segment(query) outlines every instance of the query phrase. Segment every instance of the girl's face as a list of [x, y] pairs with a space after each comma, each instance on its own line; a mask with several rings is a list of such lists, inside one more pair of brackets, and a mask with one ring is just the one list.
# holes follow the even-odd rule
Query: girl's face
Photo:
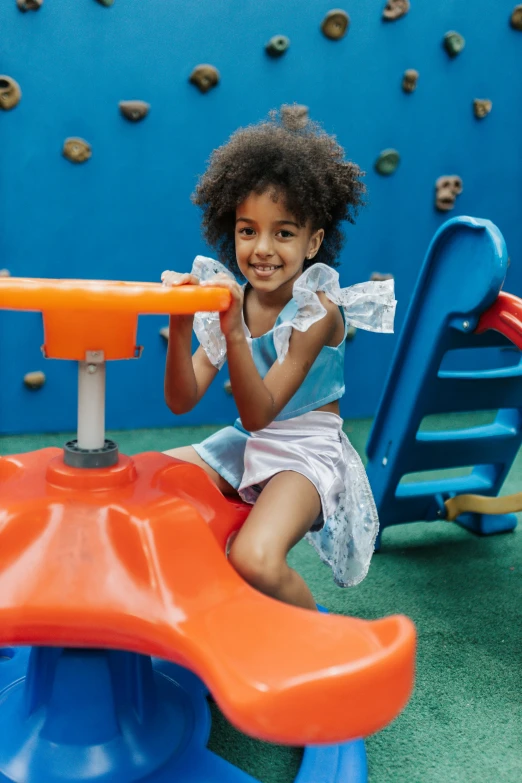
[[252, 193], [236, 208], [235, 245], [238, 265], [243, 275], [254, 288], [268, 293], [294, 281], [302, 272], [305, 259], [314, 257], [319, 249], [324, 236], [324, 230], [311, 231], [310, 225], [299, 226], [296, 217], [288, 212], [282, 196], [277, 201], [273, 201], [273, 191], [268, 191], [261, 194]]

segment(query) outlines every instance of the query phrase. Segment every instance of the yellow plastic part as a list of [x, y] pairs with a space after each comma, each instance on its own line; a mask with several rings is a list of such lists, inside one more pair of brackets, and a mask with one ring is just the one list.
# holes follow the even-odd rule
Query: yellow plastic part
[[482, 514], [500, 515], [522, 511], [522, 492], [503, 497], [486, 497], [481, 495], [465, 494], [451, 498], [445, 501], [446, 517], [447, 521], [453, 521], [461, 514], [467, 512]]

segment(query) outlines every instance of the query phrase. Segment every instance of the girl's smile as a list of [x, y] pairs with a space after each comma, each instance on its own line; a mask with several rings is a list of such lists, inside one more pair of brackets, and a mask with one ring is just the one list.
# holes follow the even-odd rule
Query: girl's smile
[[251, 264], [248, 265], [254, 272], [256, 276], [262, 279], [267, 279], [273, 276], [276, 271], [283, 268], [282, 265]]

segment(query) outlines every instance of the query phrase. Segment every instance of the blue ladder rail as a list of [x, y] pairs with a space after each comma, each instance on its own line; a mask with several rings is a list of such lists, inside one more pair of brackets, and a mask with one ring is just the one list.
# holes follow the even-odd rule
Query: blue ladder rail
[[[491, 221], [459, 216], [447, 221], [436, 233], [428, 249], [404, 322], [367, 445], [367, 470], [380, 518], [380, 537], [387, 526], [406, 522], [438, 519], [444, 516], [444, 500], [457, 494], [470, 493], [494, 496], [498, 494], [522, 442], [522, 354], [509, 339], [497, 332], [474, 333], [481, 315], [497, 300], [508, 266], [507, 249], [501, 233]], [[496, 411], [494, 421], [488, 424], [443, 431], [427, 431], [419, 426], [425, 417], [437, 413], [483, 411]], [[511, 530], [517, 525], [515, 515], [492, 516], [465, 514], [456, 521], [477, 533], [486, 534]], [[471, 467], [469, 475], [417, 481], [401, 481], [410, 473]]]

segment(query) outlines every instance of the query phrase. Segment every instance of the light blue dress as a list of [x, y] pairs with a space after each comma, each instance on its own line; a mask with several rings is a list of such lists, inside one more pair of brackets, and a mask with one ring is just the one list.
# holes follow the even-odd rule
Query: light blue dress
[[[344, 339], [336, 346], [323, 347], [301, 386], [272, 423], [261, 431], [247, 433], [238, 418], [233, 426], [225, 427], [194, 447], [201, 458], [231, 484], [247, 502], [253, 503], [268, 480], [281, 470], [294, 470], [306, 476], [316, 487], [321, 500], [322, 513], [307, 536], [323, 561], [331, 566], [335, 581], [342, 586], [356, 585], [367, 573], [378, 529], [377, 513], [363, 464], [342, 429], [342, 419], [335, 414], [317, 411], [319, 407], [341, 398], [345, 392], [344, 373], [345, 338], [349, 325], [377, 332], [392, 332], [395, 307], [393, 280], [361, 283], [344, 289], [339, 288], [338, 273], [331, 267], [318, 263], [308, 268], [294, 284], [293, 297], [281, 311], [272, 330], [253, 339], [245, 323], [245, 334], [257, 369], [263, 379], [275, 361], [284, 362], [293, 328], [304, 332], [327, 313], [316, 293], [321, 291], [340, 307], [345, 323]], [[218, 313], [197, 313], [194, 320], [195, 332], [211, 362], [220, 369], [226, 360], [226, 342], [220, 328]], [[218, 273], [232, 274], [215, 260], [197, 256], [192, 271], [202, 281]]]

